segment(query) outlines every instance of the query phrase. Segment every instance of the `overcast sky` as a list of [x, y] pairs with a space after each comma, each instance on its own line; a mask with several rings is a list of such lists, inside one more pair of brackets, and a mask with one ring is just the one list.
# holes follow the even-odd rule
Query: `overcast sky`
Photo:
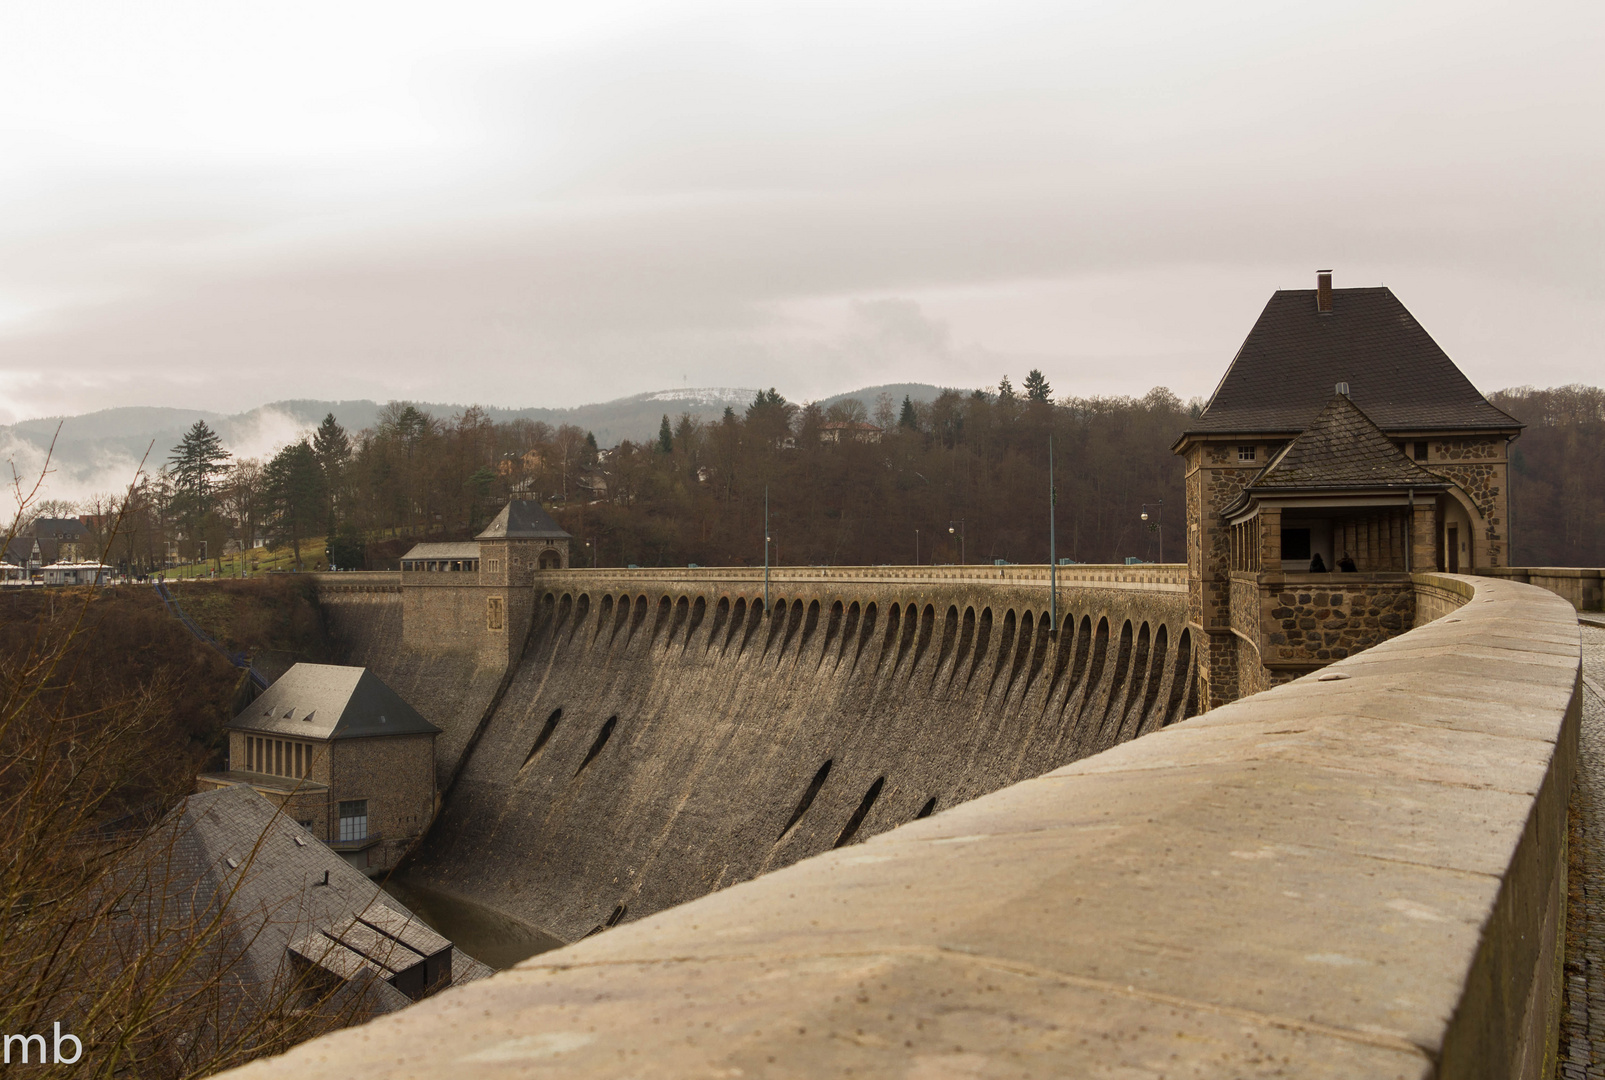
[[1039, 365], [1059, 394], [1138, 393], [1164, 383], [1183, 395], [1208, 394], [1273, 289], [1312, 287], [1315, 269], [1333, 267], [1338, 287], [1388, 284], [1481, 388], [1604, 380], [1605, 3], [1375, 3], [752, 3], [185, 3], [0, 0], [0, 421], [130, 403], [238, 410], [278, 398], [394, 398], [560, 407], [675, 386], [775, 386], [799, 401], [871, 383], [912, 380], [976, 387]]

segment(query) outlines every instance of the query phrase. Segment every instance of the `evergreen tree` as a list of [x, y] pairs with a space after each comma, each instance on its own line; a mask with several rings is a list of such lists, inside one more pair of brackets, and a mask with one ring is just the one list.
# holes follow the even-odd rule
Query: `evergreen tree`
[[998, 397], [1000, 401], [1013, 401], [1016, 396], [1011, 382], [1007, 375], [1004, 375], [1000, 382], [998, 390]]
[[1038, 369], [1031, 369], [1025, 381], [1024, 386], [1029, 400], [1039, 402], [1047, 402], [1051, 400], [1051, 387], [1042, 372]]
[[351, 444], [347, 433], [330, 411], [316, 430], [311, 446], [315, 457], [324, 474], [326, 532], [331, 544], [336, 536], [336, 524], [342, 479], [351, 457]]
[[325, 477], [312, 447], [304, 440], [285, 447], [269, 463], [266, 470], [266, 489], [271, 512], [271, 529], [280, 540], [288, 540], [293, 548], [295, 563], [298, 570], [302, 565], [299, 543], [302, 537], [314, 534], [320, 523], [325, 493]]
[[346, 430], [338, 424], [332, 412], [327, 414], [313, 436], [312, 448], [319, 464], [332, 483], [349, 461], [351, 454], [351, 443]]
[[205, 495], [210, 491], [212, 477], [226, 470], [226, 462], [232, 455], [222, 448], [220, 437], [202, 420], [198, 419], [183, 437], [180, 444], [171, 450], [169, 461], [177, 490]]
[[[173, 483], [173, 511], [188, 543], [193, 544], [200, 539], [215, 500], [212, 481], [215, 476], [226, 471], [230, 453], [223, 449], [219, 436], [202, 420], [198, 419], [171, 451], [169, 461]], [[220, 562], [222, 552], [213, 552]]]
[[905, 395], [898, 421], [899, 426], [912, 430], [916, 429], [918, 425], [915, 407], [910, 395]]
[[665, 413], [662, 417], [658, 439], [658, 451], [667, 454], [672, 452], [674, 443], [669, 417]]

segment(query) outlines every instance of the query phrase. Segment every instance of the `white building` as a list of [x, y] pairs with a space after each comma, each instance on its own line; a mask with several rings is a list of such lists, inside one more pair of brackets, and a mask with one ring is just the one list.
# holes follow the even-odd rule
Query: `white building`
[[56, 563], [44, 566], [42, 570], [45, 585], [103, 585], [109, 583], [113, 570], [110, 566], [96, 562], [80, 562], [78, 563]]

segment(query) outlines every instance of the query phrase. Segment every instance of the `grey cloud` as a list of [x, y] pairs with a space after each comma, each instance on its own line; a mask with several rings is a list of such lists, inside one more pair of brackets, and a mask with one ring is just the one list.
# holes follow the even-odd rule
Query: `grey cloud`
[[452, 135], [442, 150], [388, 162], [393, 180], [335, 175], [292, 162], [253, 173], [98, 167], [50, 190], [28, 189], [29, 227], [0, 227], [0, 318], [0, 375], [0, 413], [87, 408], [130, 398], [240, 409], [286, 393], [567, 405], [680, 383], [781, 386], [797, 398], [908, 376], [975, 386], [1040, 363], [1061, 392], [1137, 392], [1166, 381], [1183, 394], [1206, 393], [1272, 287], [1305, 287], [1315, 266], [1335, 265], [1340, 285], [1388, 282], [1481, 383], [1592, 378], [1605, 283], [1596, 182], [1605, 141], [1597, 122], [1602, 86], [1588, 43], [1602, 16], [1580, 4], [1527, 15], [1484, 5], [1356, 6], [1288, 15], [1280, 6], [1026, 4], [928, 15], [916, 29], [892, 7], [677, 8], [567, 51], [480, 48], [422, 66], [417, 91]]

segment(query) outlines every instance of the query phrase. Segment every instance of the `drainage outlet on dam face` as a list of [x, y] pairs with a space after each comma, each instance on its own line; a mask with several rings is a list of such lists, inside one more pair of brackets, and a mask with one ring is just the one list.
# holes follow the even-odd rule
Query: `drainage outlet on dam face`
[[558, 708], [551, 713], [520, 768], [520, 771], [528, 768], [552, 736], [562, 716], [562, 709]]
[[839, 835], [833, 847], [840, 848], [852, 842], [879, 796], [884, 785], [885, 776], [876, 779], [866, 793], [857, 809]]
[[617, 925], [627, 912], [627, 906], [620, 903], [605, 922], [597, 925], [587, 932], [583, 937], [588, 938]]
[[588, 752], [575, 774], [577, 778], [602, 751], [610, 738], [619, 717], [613, 715], [605, 722]]
[[827, 760], [816, 773], [784, 828], [777, 838], [777, 843], [784, 838], [801, 819], [807, 811], [823, 786], [831, 770], [833, 760]]

